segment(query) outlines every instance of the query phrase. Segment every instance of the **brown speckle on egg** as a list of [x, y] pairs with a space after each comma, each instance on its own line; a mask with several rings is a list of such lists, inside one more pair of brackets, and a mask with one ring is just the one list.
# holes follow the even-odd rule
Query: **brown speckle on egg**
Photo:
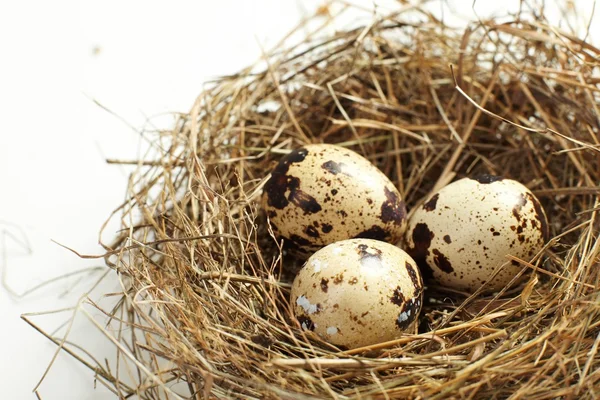
[[327, 293], [329, 280], [330, 279], [322, 278], [320, 284], [321, 290], [326, 293]]
[[430, 211], [434, 211], [436, 209], [437, 201], [439, 197], [439, 194], [434, 194], [436, 195], [432, 196], [430, 200], [423, 204], [423, 209], [430, 212]]
[[402, 306], [405, 302], [406, 301], [402, 293], [402, 289], [398, 286], [393, 292], [392, 296], [390, 298], [391, 302], [396, 305]]
[[323, 233], [330, 233], [333, 228], [333, 226], [329, 224], [325, 223], [323, 223], [321, 229]]
[[340, 162], [339, 164], [338, 162], [331, 160], [329, 160], [322, 164], [322, 168], [328, 172], [334, 175], [336, 175], [340, 173], [346, 173], [343, 171], [344, 165], [344, 164]]
[[400, 200], [398, 192], [394, 189], [395, 190], [389, 190], [386, 186], [384, 190], [386, 201], [384, 201], [381, 207], [381, 214], [380, 219], [385, 223], [391, 222], [397, 225], [402, 225], [406, 218], [406, 208], [404, 202]]
[[307, 235], [314, 238], [318, 238], [320, 236], [318, 231], [317, 230], [313, 225], [310, 225], [306, 227], [304, 231]]
[[333, 283], [337, 285], [344, 282], [344, 277], [343, 273], [338, 273], [340, 274], [335, 275], [333, 279]]
[[395, 321], [396, 325], [402, 330], [407, 329], [410, 325], [415, 320], [417, 316], [420, 311], [421, 305], [421, 296], [419, 295], [410, 299], [402, 304], [400, 311]]
[[427, 262], [427, 258], [430, 253], [428, 248], [431, 246], [431, 242], [435, 235], [434, 233], [429, 230], [427, 224], [423, 223], [417, 223], [411, 231], [412, 238], [411, 247], [407, 250], [416, 262], [425, 278], [433, 277], [433, 271]]
[[289, 201], [300, 209], [304, 211], [304, 215], [318, 213], [322, 208], [316, 199], [296, 187], [299, 187], [299, 180], [295, 179], [292, 179], [293, 185], [291, 183], [289, 187], [290, 189]]
[[446, 273], [451, 273], [455, 271], [452, 267], [452, 266], [447, 257], [443, 254], [437, 249], [433, 249], [432, 252], [434, 256], [433, 259], [436, 266], [442, 271]]
[[288, 189], [288, 178], [287, 173], [291, 164], [303, 162], [308, 152], [304, 147], [293, 151], [282, 159], [272, 173], [270, 178], [265, 185], [265, 192], [268, 204], [270, 206], [280, 209], [284, 208], [290, 203], [286, 197], [285, 194]]

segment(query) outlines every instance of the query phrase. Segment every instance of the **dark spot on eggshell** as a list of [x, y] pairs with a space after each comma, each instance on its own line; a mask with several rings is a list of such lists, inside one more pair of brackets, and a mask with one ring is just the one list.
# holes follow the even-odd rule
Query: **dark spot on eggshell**
[[288, 184], [289, 180], [287, 175], [290, 165], [294, 163], [299, 163], [303, 161], [308, 153], [308, 149], [303, 148], [294, 150], [280, 160], [278, 164], [272, 172], [270, 178], [266, 183], [264, 189], [267, 196], [267, 201], [269, 205], [278, 209], [283, 209], [289, 204], [289, 200], [285, 196], [288, 189]]
[[536, 214], [536, 218], [540, 224], [543, 238], [544, 242], [548, 241], [550, 236], [548, 222], [542, 207], [539, 201], [535, 196], [530, 193], [526, 194], [532, 203]]
[[357, 251], [360, 258], [360, 262], [362, 263], [366, 261], [367, 259], [372, 258], [376, 259], [379, 261], [381, 260], [381, 256], [382, 252], [380, 249], [369, 247], [368, 245], [364, 244], [359, 244], [357, 247]]
[[511, 260], [511, 264], [514, 266], [519, 266], [520, 264], [519, 262], [515, 260]]
[[314, 331], [315, 326], [313, 321], [307, 316], [303, 315], [301, 315], [297, 317], [298, 321], [303, 329], [307, 330]]
[[446, 256], [437, 249], [433, 249], [432, 252], [434, 255], [434, 262], [437, 267], [441, 270], [446, 273], [450, 273], [454, 272], [454, 270], [450, 262], [449, 261]]
[[363, 318], [370, 313], [368, 312], [370, 311], [365, 311], [367, 312], [363, 312], [361, 315], [362, 318], [363, 316]]
[[385, 223], [392, 222], [396, 225], [402, 225], [406, 217], [406, 208], [405, 204], [399, 197], [396, 191], [389, 190], [387, 187], [384, 187], [384, 191], [386, 199], [383, 203], [381, 207], [381, 212], [380, 219]]
[[410, 299], [402, 304], [400, 312], [396, 320], [396, 324], [399, 328], [403, 330], [409, 327], [411, 323], [415, 320], [420, 310], [421, 306], [421, 295]]
[[319, 238], [320, 236], [319, 232], [317, 230], [313, 225], [310, 225], [306, 227], [304, 231], [308, 236], [315, 238]]
[[369, 205], [373, 204], [373, 200], [371, 198], [367, 198], [366, 200]]
[[267, 195], [267, 199], [268, 205], [274, 207], [278, 209], [284, 209], [289, 203], [288, 199], [284, 196], [287, 190], [287, 185], [288, 179], [286, 175], [279, 175], [274, 171], [269, 179], [265, 185], [265, 192]]
[[390, 296], [390, 301], [394, 304], [398, 306], [403, 306], [405, 302], [405, 300], [404, 296], [400, 287], [398, 286], [393, 292], [391, 298]]
[[329, 279], [322, 278], [320, 284], [321, 290], [327, 294], [328, 288]]
[[413, 266], [407, 261], [406, 260], [405, 264], [408, 274], [415, 289], [420, 288], [423, 286], [422, 281], [419, 275]]
[[331, 160], [324, 162], [321, 167], [328, 172], [334, 175], [341, 173], [345, 175], [349, 175], [350, 176], [344, 169], [345, 164], [340, 162], [339, 164], [338, 162]]
[[343, 210], [338, 210], [337, 213], [344, 218], [348, 216], [347, 212]]
[[387, 240], [385, 239], [390, 236], [390, 233], [386, 231], [382, 228], [379, 226], [373, 225], [372, 227], [362, 232], [355, 236], [353, 237], [356, 238], [363, 238], [383, 241]]
[[288, 198], [289, 202], [295, 205], [304, 211], [305, 215], [308, 214], [313, 214], [318, 212], [322, 209], [321, 205], [317, 202], [315, 198], [299, 189], [300, 184], [300, 180], [295, 177], [289, 177], [288, 182], [288, 187], [290, 191]]
[[347, 282], [351, 285], [353, 285], [357, 283], [358, 282], [358, 278], [357, 277], [353, 277]]
[[471, 178], [481, 184], [489, 184], [494, 182], [503, 180], [503, 177], [487, 174], [481, 174], [473, 177]]
[[449, 235], [445, 235], [443, 238], [444, 241], [448, 244], [452, 243], [451, 237]]
[[329, 233], [333, 228], [333, 226], [329, 224], [323, 223], [321, 229], [323, 233]]
[[412, 232], [413, 247], [406, 250], [412, 258], [416, 261], [421, 272], [425, 278], [433, 278], [433, 271], [426, 261], [426, 259], [429, 254], [429, 247], [431, 246], [431, 242], [435, 235], [428, 228], [427, 224], [423, 223], [417, 223], [413, 229]]
[[519, 208], [515, 206], [514, 208], [513, 206], [512, 212], [513, 216], [518, 220], [516, 221], [520, 221], [520, 217], [521, 219], [519, 212]]
[[335, 196], [338, 192], [338, 190], [336, 189], [332, 189], [331, 192], [331, 194]]
[[359, 325], [361, 326], [365, 326], [365, 324], [362, 320], [361, 321], [357, 315], [355, 315], [351, 314], [351, 315], [350, 319], [355, 322]]
[[437, 202], [439, 198], [439, 193], [437, 193], [433, 196], [432, 196], [430, 200], [423, 204], [423, 209], [424, 209], [428, 212], [434, 211], [436, 208]]
[[342, 283], [344, 279], [343, 273], [342, 273], [335, 275], [333, 278], [333, 283], [337, 285], [338, 284]]

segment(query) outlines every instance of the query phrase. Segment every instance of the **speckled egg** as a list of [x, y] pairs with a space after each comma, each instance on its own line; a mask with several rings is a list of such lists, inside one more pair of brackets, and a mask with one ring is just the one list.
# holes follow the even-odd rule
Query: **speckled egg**
[[326, 144], [311, 144], [295, 150], [282, 158], [265, 184], [262, 204], [269, 218], [274, 233], [279, 237], [284, 239], [287, 249], [298, 255], [308, 255], [328, 244], [341, 240], [353, 238], [370, 238], [394, 243], [400, 240], [406, 225], [406, 208], [400, 194], [391, 181], [367, 159], [352, 151], [339, 146]]
[[431, 278], [442, 286], [473, 292], [480, 288], [493, 274], [496, 269], [501, 268], [500, 272], [483, 288], [485, 292], [497, 291], [509, 283], [522, 268], [517, 262], [509, 261], [506, 256], [510, 255], [528, 261], [543, 247], [549, 236], [546, 216], [537, 198], [523, 185], [516, 181], [489, 175], [484, 175], [474, 178], [465, 178], [449, 184], [430, 197], [422, 206], [415, 210], [409, 221], [405, 239], [407, 252], [416, 260], [426, 280]]
[[360, 347], [395, 339], [417, 319], [422, 303], [423, 283], [416, 263], [407, 253], [394, 245], [371, 239], [350, 239], [331, 244], [314, 253], [307, 261], [294, 280], [291, 290], [291, 303], [296, 317], [303, 329], [313, 331], [327, 341], [333, 344], [350, 348]]

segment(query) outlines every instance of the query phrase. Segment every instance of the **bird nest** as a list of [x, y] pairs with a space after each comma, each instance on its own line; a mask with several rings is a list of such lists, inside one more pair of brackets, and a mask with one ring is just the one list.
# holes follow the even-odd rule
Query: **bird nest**
[[[119, 210], [123, 230], [114, 242], [106, 245], [106, 261], [123, 283], [121, 298], [107, 313], [117, 330], [109, 330], [121, 361], [129, 366], [116, 369], [92, 362], [98, 380], [123, 398], [263, 398], [595, 398], [600, 396], [600, 281], [598, 227], [600, 164], [598, 48], [524, 10], [511, 18], [476, 21], [461, 30], [452, 29], [421, 7], [402, 6], [401, 10], [359, 27], [323, 37], [318, 30], [336, 18], [325, 8], [306, 24], [317, 28], [302, 43], [266, 54], [262, 64], [212, 83], [171, 130], [154, 134], [148, 158], [141, 160], [127, 200]], [[551, 238], [541, 253], [533, 260], [517, 260], [529, 278], [492, 295], [470, 295], [434, 285], [427, 288], [417, 326], [394, 341], [351, 350], [337, 348], [302, 330], [292, 313], [288, 297], [294, 272], [303, 262], [286, 254], [281, 242], [273, 234], [259, 205], [262, 189], [270, 171], [284, 154], [307, 143], [333, 143], [359, 152], [385, 173], [401, 192], [410, 212], [434, 191], [460, 177], [484, 173], [515, 179], [532, 190], [547, 212]], [[184, 382], [184, 388], [174, 389], [174, 382]]]

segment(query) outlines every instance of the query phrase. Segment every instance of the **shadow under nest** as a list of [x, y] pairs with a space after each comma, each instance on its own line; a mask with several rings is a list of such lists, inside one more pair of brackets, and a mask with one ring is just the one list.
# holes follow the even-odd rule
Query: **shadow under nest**
[[[112, 245], [106, 245], [108, 264], [117, 270], [126, 288], [120, 307], [127, 308], [125, 325], [139, 332], [136, 339], [122, 337], [140, 363], [155, 377], [140, 377], [137, 396], [150, 399], [161, 393], [169, 395], [168, 384], [185, 380], [193, 398], [218, 397], [271, 398], [506, 398], [512, 396], [531, 399], [565, 397], [591, 398], [600, 396], [600, 297], [597, 218], [600, 171], [597, 58], [600, 50], [533, 17], [500, 23], [489, 21], [473, 24], [465, 31], [454, 31], [424, 12], [418, 24], [404, 22], [402, 14], [389, 16], [368, 26], [306, 43], [271, 56], [263, 73], [247, 71], [220, 80], [201, 94], [190, 113], [181, 117], [173, 131], [159, 133], [154, 144], [158, 157], [143, 162], [129, 200], [121, 209], [124, 232]], [[281, 254], [281, 245], [268, 229], [258, 202], [266, 177], [282, 155], [303, 144], [324, 142], [349, 147], [369, 159], [394, 182], [406, 200], [409, 211], [422, 202], [432, 190], [461, 177], [485, 173], [517, 179], [538, 195], [548, 215], [552, 239], [538, 258], [521, 263], [530, 280], [494, 296], [470, 296], [438, 287], [428, 288], [417, 328], [392, 343], [351, 351], [336, 348], [301, 330], [292, 316], [288, 302], [292, 273], [303, 262]]]

